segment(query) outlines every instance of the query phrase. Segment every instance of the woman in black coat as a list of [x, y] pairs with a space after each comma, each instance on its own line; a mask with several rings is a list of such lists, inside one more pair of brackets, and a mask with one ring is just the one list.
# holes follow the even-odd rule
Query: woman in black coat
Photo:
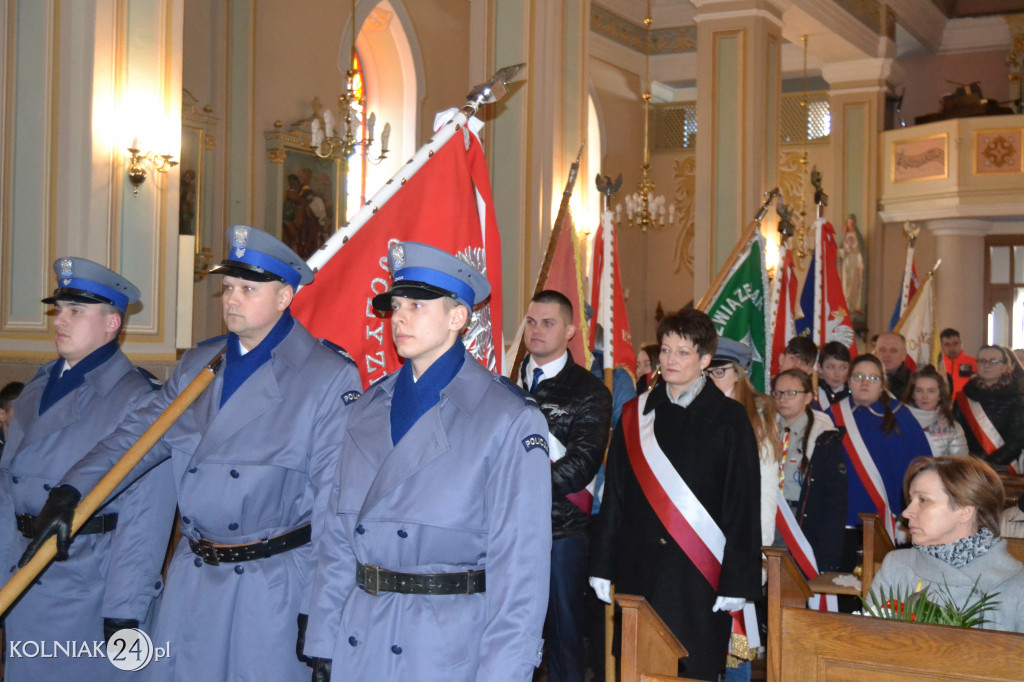
[[[954, 407], [954, 416], [964, 429], [970, 454], [984, 458], [989, 464], [1000, 465], [1012, 464], [1020, 458], [1024, 444], [1024, 392], [1016, 370], [1018, 366], [1011, 352], [1001, 346], [987, 345], [981, 348], [978, 354], [978, 372], [957, 396]], [[999, 439], [993, 448], [992, 440], [979, 434], [978, 419], [970, 413], [979, 408], [998, 433]]]
[[[753, 430], [742, 405], [725, 397], [703, 374], [717, 346], [717, 335], [709, 317], [700, 311], [686, 310], [664, 319], [658, 327], [662, 382], [624, 407], [622, 418], [615, 430], [608, 459], [606, 485], [601, 512], [593, 530], [591, 583], [599, 597], [608, 602], [608, 583], [615, 582], [617, 592], [644, 596], [690, 654], [680, 662], [680, 674], [688, 678], [714, 680], [724, 668], [733, 621], [730, 612], [741, 610], [746, 601], [760, 596], [760, 545], [758, 452]], [[671, 493], [652, 502], [650, 473], [659, 462], [666, 465], [659, 480], [676, 482], [681, 479], [718, 530], [719, 571], [698, 566], [680, 543], [681, 533]], [[709, 545], [715, 545], [714, 532], [701, 535]], [[718, 584], [713, 586], [709, 571]]]

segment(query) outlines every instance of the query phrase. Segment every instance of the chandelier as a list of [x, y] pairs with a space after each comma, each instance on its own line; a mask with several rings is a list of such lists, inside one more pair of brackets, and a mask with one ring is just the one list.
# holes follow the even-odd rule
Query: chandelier
[[[317, 156], [324, 159], [332, 158], [341, 160], [341, 186], [346, 189], [351, 160], [358, 153], [360, 160], [377, 166], [389, 155], [388, 143], [391, 131], [391, 124], [386, 121], [380, 135], [378, 152], [375, 157], [370, 151], [374, 143], [374, 130], [376, 122], [376, 114], [371, 112], [366, 116], [364, 132], [360, 130], [366, 100], [361, 73], [357, 69], [358, 60], [355, 45], [357, 29], [356, 18], [356, 2], [351, 0], [352, 28], [349, 63], [346, 73], [345, 89], [338, 98], [338, 120], [330, 109], [325, 109], [322, 114], [314, 116], [311, 122], [311, 147]], [[340, 213], [343, 223], [347, 225], [347, 189], [340, 196]]]
[[[642, 95], [644, 111], [644, 134], [643, 163], [641, 171], [641, 179], [637, 187], [637, 191], [624, 197], [627, 220], [626, 225], [646, 233], [648, 229], [662, 230], [672, 225], [675, 219], [675, 206], [671, 204], [666, 206], [665, 196], [654, 194], [655, 186], [649, 177], [650, 155], [649, 141], [651, 86], [650, 71], [651, 35], [652, 16], [650, 0], [648, 0], [646, 16], [643, 21], [645, 28], [645, 58], [644, 91]], [[621, 213], [622, 205], [617, 205], [616, 210], [616, 220], [621, 223]]]

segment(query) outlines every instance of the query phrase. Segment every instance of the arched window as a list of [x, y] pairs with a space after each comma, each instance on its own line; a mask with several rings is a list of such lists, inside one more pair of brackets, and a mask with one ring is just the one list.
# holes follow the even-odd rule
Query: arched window
[[345, 190], [347, 198], [346, 207], [346, 215], [342, 217], [346, 223], [359, 209], [365, 203], [366, 195], [366, 168], [367, 164], [366, 155], [361, 152], [368, 140], [368, 134], [366, 122], [368, 113], [367, 98], [363, 76], [362, 63], [359, 53], [355, 51], [352, 58], [351, 69], [353, 74], [352, 83], [354, 101], [352, 105], [353, 113], [357, 126], [354, 132], [356, 136], [361, 142], [360, 148], [350, 160], [349, 170]]

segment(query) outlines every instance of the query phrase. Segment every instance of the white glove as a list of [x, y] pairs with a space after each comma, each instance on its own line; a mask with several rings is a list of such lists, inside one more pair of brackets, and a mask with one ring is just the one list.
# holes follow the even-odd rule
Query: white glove
[[611, 585], [610, 580], [594, 577], [589, 577], [588, 581], [599, 600], [611, 605], [611, 598], [610, 593]]
[[746, 604], [746, 600], [743, 598], [729, 597], [718, 596], [712, 610], [714, 612], [720, 611], [731, 612], [742, 610]]

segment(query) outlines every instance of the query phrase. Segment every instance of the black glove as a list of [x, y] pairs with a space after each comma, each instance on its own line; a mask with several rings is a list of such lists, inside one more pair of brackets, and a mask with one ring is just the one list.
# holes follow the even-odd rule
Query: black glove
[[305, 636], [308, 619], [308, 615], [300, 613], [297, 617], [298, 633], [296, 645], [296, 654], [299, 661], [306, 664], [311, 665], [312, 659], [303, 653], [305, 641]]
[[82, 497], [81, 493], [71, 485], [61, 485], [51, 490], [47, 501], [34, 524], [35, 537], [27, 548], [19, 561], [19, 567], [24, 567], [36, 553], [50, 536], [56, 535], [57, 550], [55, 561], [66, 561], [71, 541], [71, 529], [75, 508]]
[[332, 659], [318, 658], [313, 658], [312, 663], [313, 667], [312, 682], [330, 682], [331, 676], [331, 669]]
[[112, 636], [118, 631], [122, 629], [133, 629], [139, 627], [139, 621], [134, 619], [103, 618], [104, 637], [104, 641], [109, 641]]

